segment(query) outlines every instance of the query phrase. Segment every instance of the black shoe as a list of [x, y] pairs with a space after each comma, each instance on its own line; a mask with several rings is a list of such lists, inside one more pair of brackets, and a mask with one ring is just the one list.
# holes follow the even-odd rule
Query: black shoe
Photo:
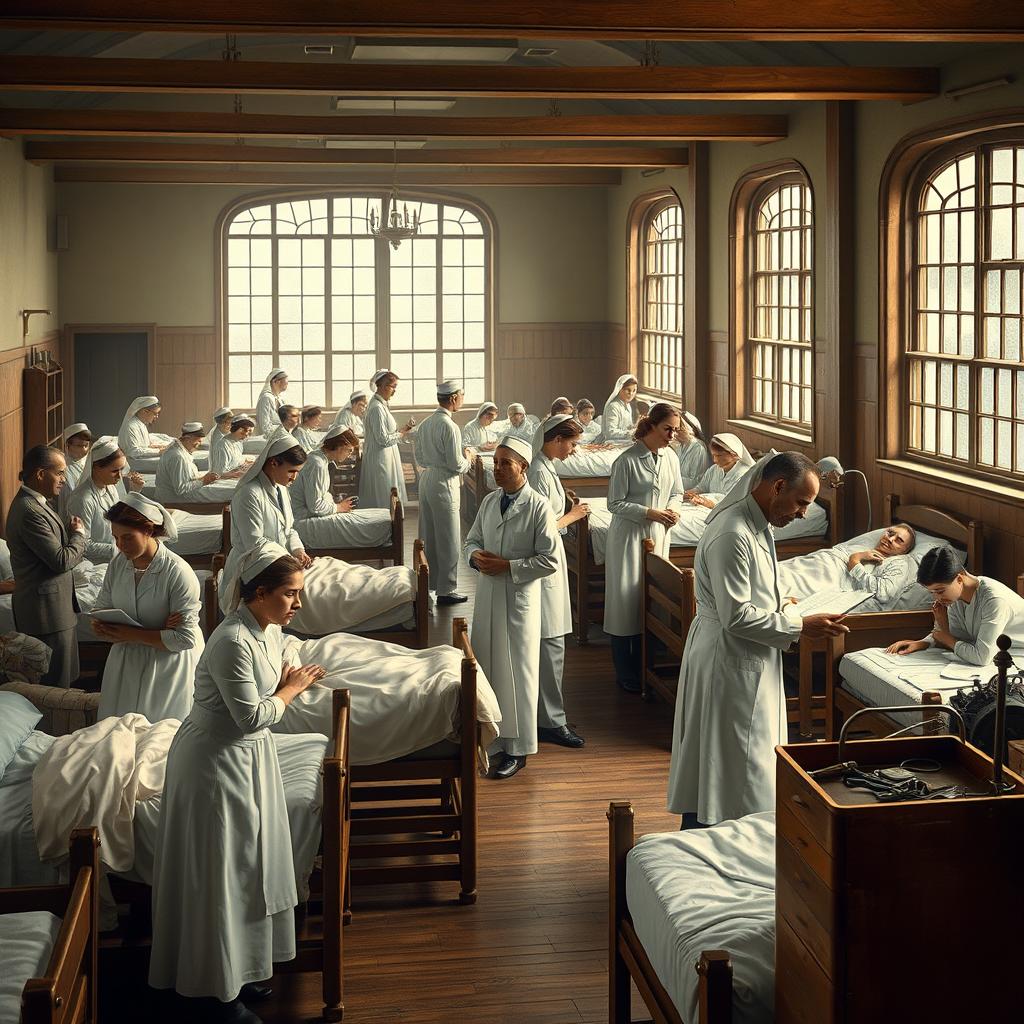
[[239, 998], [247, 1002], [257, 1002], [265, 1000], [271, 997], [273, 993], [273, 989], [268, 985], [264, 985], [253, 983], [247, 983], [242, 986], [239, 994]]
[[212, 1011], [206, 1019], [217, 1024], [263, 1024], [262, 1018], [247, 1008], [239, 998], [229, 1003], [224, 1003], [217, 1001]]
[[538, 737], [540, 741], [577, 749], [585, 746], [585, 740], [567, 725], [555, 728], [543, 727], [538, 727]]
[[505, 754], [503, 760], [495, 767], [492, 778], [502, 780], [509, 779], [521, 770], [525, 765], [527, 760], [526, 756], [518, 756]]
[[624, 691], [631, 694], [638, 694], [642, 692], [642, 684], [637, 680], [616, 678], [617, 685]]
[[456, 593], [438, 596], [437, 601], [437, 605], [454, 605], [464, 603], [468, 601], [468, 596]]

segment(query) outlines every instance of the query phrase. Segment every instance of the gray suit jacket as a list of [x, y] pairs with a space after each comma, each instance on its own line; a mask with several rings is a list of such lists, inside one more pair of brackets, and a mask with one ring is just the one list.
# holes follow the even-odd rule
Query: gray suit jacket
[[72, 533], [49, 506], [45, 506], [23, 487], [14, 498], [7, 517], [7, 534], [15, 583], [12, 605], [17, 630], [33, 635], [41, 635], [70, 629], [76, 626], [79, 607], [75, 594], [72, 570], [82, 559], [86, 544], [85, 533]]

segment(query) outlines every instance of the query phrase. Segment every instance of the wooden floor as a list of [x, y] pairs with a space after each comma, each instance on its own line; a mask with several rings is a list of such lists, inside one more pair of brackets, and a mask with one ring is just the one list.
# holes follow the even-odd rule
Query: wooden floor
[[[355, 1024], [560, 1024], [607, 1021], [607, 806], [610, 799], [631, 799], [637, 812], [637, 834], [678, 828], [678, 820], [665, 810], [672, 713], [665, 704], [646, 704], [615, 687], [608, 646], [577, 647], [568, 641], [564, 696], [569, 719], [588, 742], [581, 752], [544, 744], [515, 778], [504, 782], [481, 780], [479, 900], [475, 906], [458, 906], [456, 883], [393, 887], [389, 890], [356, 889], [352, 925], [345, 929], [345, 1021]], [[320, 1012], [319, 975], [278, 975], [273, 998], [254, 1008], [269, 1024], [315, 1019]], [[455, 614], [472, 616], [472, 604], [440, 609], [431, 628], [432, 643], [450, 642], [450, 622]], [[127, 1013], [111, 1005], [103, 1020], [140, 1020], [138, 1002]], [[460, 570], [460, 583], [471, 596], [474, 572]], [[644, 1017], [634, 992], [636, 1018]], [[416, 536], [414, 517], [406, 536]]]

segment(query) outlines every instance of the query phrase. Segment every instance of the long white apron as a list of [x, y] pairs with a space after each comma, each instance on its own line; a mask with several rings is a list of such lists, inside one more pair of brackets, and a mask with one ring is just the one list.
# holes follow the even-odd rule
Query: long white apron
[[359, 500], [361, 508], [389, 508], [391, 488], [396, 488], [403, 505], [407, 505], [408, 499], [402, 467], [399, 446], [401, 434], [387, 404], [380, 396], [375, 394], [370, 400], [365, 417], [365, 436], [360, 473]]
[[643, 540], [649, 538], [655, 543], [655, 554], [668, 558], [671, 534], [665, 527], [646, 518], [647, 508], [670, 508], [678, 512], [682, 509], [682, 487], [677, 456], [667, 448], [653, 454], [642, 442], [637, 442], [615, 460], [610, 477], [607, 506], [612, 515], [606, 542], [605, 601], [604, 632], [617, 636], [634, 636], [642, 632], [642, 574]]
[[[555, 573], [542, 579], [542, 638], [546, 639], [564, 636], [572, 631], [571, 605], [567, 564], [563, 542], [559, 540], [556, 550], [558, 568]], [[565, 514], [565, 492], [552, 461], [540, 451], [534, 458], [528, 473], [529, 483], [540, 496], [545, 499], [555, 522]]]
[[[181, 557], [159, 544], [153, 561], [136, 584], [133, 564], [120, 552], [108, 565], [96, 608], [121, 608], [147, 629], [160, 629], [166, 649], [162, 651], [141, 643], [113, 643], [104, 668], [98, 715], [99, 719], [136, 712], [155, 722], [168, 718], [184, 720], [192, 706], [195, 671], [204, 646], [199, 620], [201, 605], [200, 585], [194, 572]], [[163, 628], [167, 618], [174, 613], [182, 614], [182, 622], [174, 629]]]
[[502, 517], [500, 509], [501, 489], [489, 493], [481, 504], [464, 546], [468, 563], [474, 553], [483, 549], [511, 561], [511, 571], [496, 577], [479, 573], [471, 633], [472, 647], [498, 699], [502, 717], [499, 738], [514, 741], [514, 753], [523, 757], [537, 750], [537, 710], [542, 610], [541, 579], [556, 572], [558, 537], [546, 503], [527, 483]]
[[153, 935], [149, 981], [154, 988], [175, 988], [181, 995], [234, 1000], [242, 985], [271, 977], [274, 963], [294, 959], [295, 873], [284, 790], [274, 740], [268, 728], [283, 716], [284, 703], [273, 695], [281, 674], [282, 644], [279, 627], [271, 626], [264, 633], [244, 606], [227, 617], [215, 631], [197, 670], [195, 705], [173, 740], [168, 756], [155, 856], [153, 887]]
[[714, 518], [698, 545], [695, 558], [697, 613], [685, 646], [677, 696], [668, 796], [669, 809], [680, 815], [695, 812], [702, 823], [713, 823], [775, 808], [775, 746], [786, 739], [787, 722], [781, 653], [799, 637], [801, 622], [782, 613], [774, 544], [768, 524], [751, 496]]

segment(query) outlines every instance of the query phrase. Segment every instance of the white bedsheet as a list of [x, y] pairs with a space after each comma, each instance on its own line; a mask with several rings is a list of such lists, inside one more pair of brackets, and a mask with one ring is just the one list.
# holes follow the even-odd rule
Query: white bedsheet
[[610, 475], [612, 465], [622, 453], [632, 446], [632, 442], [616, 445], [609, 449], [592, 451], [580, 449], [566, 459], [555, 463], [555, 468], [559, 477], [601, 477]]
[[172, 516], [178, 531], [178, 540], [168, 544], [169, 549], [182, 556], [218, 553], [223, 550], [223, 519], [222, 514], [198, 515], [178, 510], [172, 510]]
[[53, 885], [61, 881], [58, 865], [42, 863], [35, 842], [32, 813], [32, 773], [37, 763], [54, 741], [53, 737], [39, 731], [33, 731], [20, 747], [0, 782], [0, 887], [6, 888], [25, 885]]
[[21, 1019], [21, 997], [26, 982], [45, 973], [62, 922], [60, 918], [44, 910], [0, 915], [0, 963], [4, 964], [0, 976], [0, 1024], [17, 1024]]
[[[97, 639], [90, 626], [89, 614], [95, 606], [106, 571], [106, 563], [96, 565], [85, 560], [74, 569], [75, 589], [81, 610], [78, 616], [77, 634], [79, 642], [87, 641], [96, 643]], [[17, 631], [15, 626], [12, 605], [12, 595], [0, 595], [0, 634]]]
[[[159, 463], [160, 453], [155, 453], [151, 456], [134, 460], [133, 470], [144, 475], [155, 475]], [[208, 447], [203, 447], [195, 452], [193, 456], [196, 468], [205, 473], [209, 467], [209, 454]], [[153, 443], [164, 443], [163, 441]]]
[[627, 905], [638, 937], [658, 977], [685, 1022], [698, 1020], [698, 977], [694, 967], [702, 951], [719, 948], [729, 952], [733, 966], [733, 1024], [769, 1024], [774, 1018], [775, 876], [775, 814], [769, 811], [722, 823], [709, 829], [654, 834], [641, 837], [627, 857], [626, 884]]
[[[316, 640], [302, 641], [292, 638], [286, 640], [285, 657], [290, 664], [321, 664], [328, 672], [321, 687], [310, 688], [290, 703], [275, 733], [330, 732], [333, 688], [348, 688], [351, 692], [350, 762], [355, 765], [380, 763], [399, 758], [446, 740], [458, 740], [460, 734], [459, 701], [462, 653], [452, 646], [441, 646], [415, 651], [393, 644], [342, 633]], [[480, 760], [486, 766], [486, 748], [496, 739], [501, 718], [498, 702], [482, 670], [477, 666], [477, 718], [481, 725]]]
[[350, 512], [295, 521], [295, 527], [307, 550], [334, 548], [365, 548], [378, 547], [392, 543], [391, 509], [356, 509]]

